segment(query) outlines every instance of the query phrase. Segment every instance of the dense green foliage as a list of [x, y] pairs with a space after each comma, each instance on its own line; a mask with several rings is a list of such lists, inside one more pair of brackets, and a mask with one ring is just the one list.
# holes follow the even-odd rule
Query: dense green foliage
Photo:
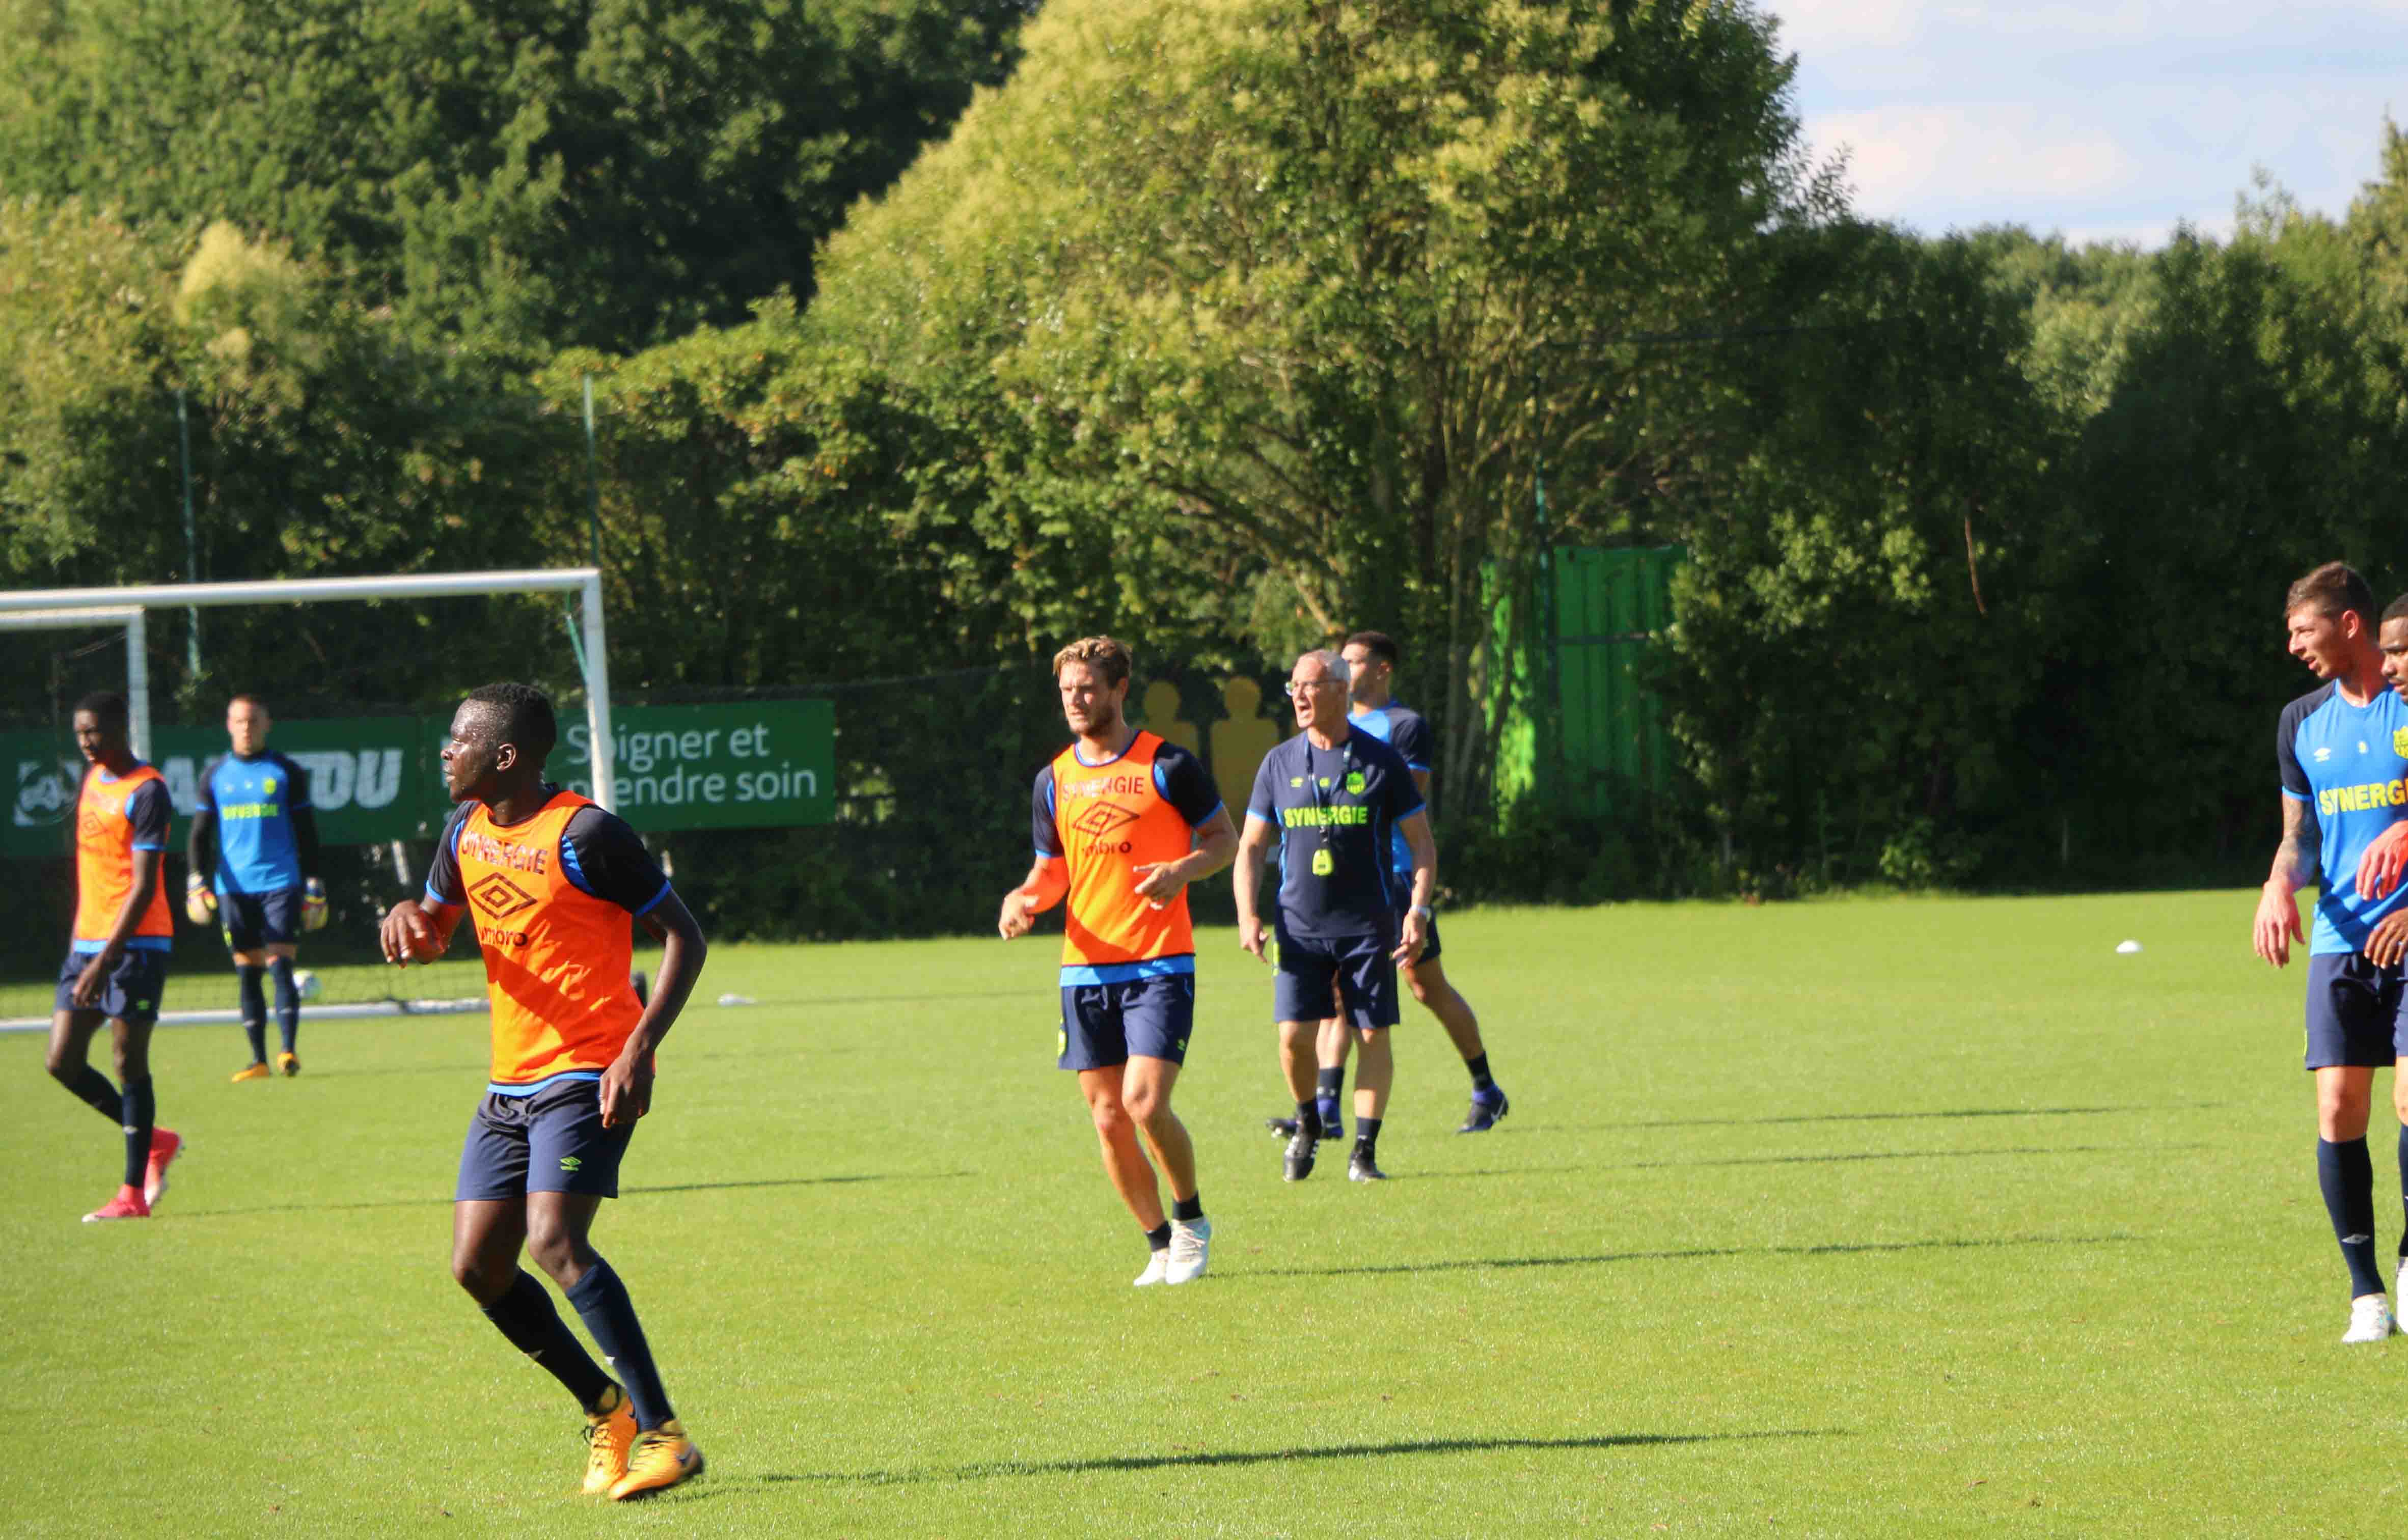
[[[2275, 645], [2283, 585], [2334, 555], [2396, 589], [2386, 496], [2408, 470], [2408, 140], [2383, 125], [2384, 174], [2349, 210], [2318, 215], [2260, 189], [2231, 241], [2083, 250], [2012, 229], [1928, 240], [1851, 218], [1834, 169], [1804, 161], [1775, 24], [1743, 1], [1201, 0], [540, 8], [239, 0], [202, 24], [184, 0], [0, 0], [0, 576], [22, 587], [180, 578], [187, 436], [199, 572], [212, 578], [605, 562], [619, 690], [639, 700], [1028, 666], [1070, 635], [1113, 629], [1156, 664], [1279, 669], [1293, 649], [1369, 623], [1405, 640], [1404, 691], [1440, 728], [1440, 806], [1467, 896], [1795, 891], [1844, 881], [2066, 883], [2244, 870], [2272, 840], [2271, 720], [2307, 680]], [[1650, 669], [1682, 759], [1671, 791], [1582, 820], [1498, 793], [1499, 743], [1551, 702], [1534, 572], [1553, 545], [1676, 542], [1690, 555]], [[567, 678], [554, 612], [529, 605], [212, 616], [198, 677], [172, 614], [153, 628], [160, 698], [196, 715], [238, 681], [306, 706], [437, 707], [463, 678], [509, 669]], [[851, 833], [898, 882], [941, 882], [949, 848], [1010, 823], [1043, 700], [941, 710], [842, 750], [859, 807], [897, 807], [896, 768], [965, 745], [1015, 767], [958, 817]], [[742, 912], [817, 934], [958, 923], [962, 905], [748, 878]], [[64, 674], [53, 652], [0, 657], [6, 716], [47, 720]], [[794, 868], [861, 853], [796, 847]]]
[[138, 220], [227, 219], [274, 235], [347, 273], [362, 301], [392, 305], [415, 331], [528, 357], [566, 345], [633, 348], [679, 336], [697, 323], [740, 321], [749, 303], [781, 289], [809, 292], [811, 251], [853, 199], [888, 182], [964, 107], [973, 87], [1004, 78], [1022, 7], [1004, 0], [688, 0], [562, 7], [534, 0], [478, 5], [444, 0], [5, 0], [0, 26], [0, 187], [55, 197], [77, 193]]

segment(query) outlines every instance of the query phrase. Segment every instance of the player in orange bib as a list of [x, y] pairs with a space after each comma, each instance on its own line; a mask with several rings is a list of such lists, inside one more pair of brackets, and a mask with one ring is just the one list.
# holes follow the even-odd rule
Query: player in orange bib
[[[1185, 886], [1229, 865], [1238, 840], [1213, 782], [1193, 753], [1126, 723], [1124, 709], [1133, 661], [1126, 646], [1109, 636], [1076, 641], [1055, 655], [1054, 669], [1064, 714], [1076, 740], [1037, 776], [1033, 809], [1034, 863], [1023, 883], [1004, 896], [997, 929], [1007, 940], [1027, 934], [1037, 914], [1068, 898], [1060, 983], [1062, 1024], [1058, 1067], [1075, 1071], [1100, 1140], [1106, 1175], [1147, 1236], [1151, 1256], [1137, 1286], [1188, 1283], [1206, 1272], [1211, 1229], [1201, 1205], [1192, 1141], [1169, 1105], [1193, 1023], [1195, 958]], [[1170, 1184], [1174, 1208], [1166, 1218], [1154, 1165]]]
[[[544, 781], [541, 767], [558, 734], [552, 703], [530, 685], [495, 684], [474, 691], [457, 711], [441, 755], [447, 791], [459, 808], [445, 826], [423, 899], [396, 904], [380, 928], [384, 953], [393, 962], [426, 961], [443, 952], [463, 913], [471, 915], [488, 976], [492, 1015], [492, 1079], [467, 1135], [456, 1191], [452, 1274], [506, 1338], [563, 1382], [587, 1414], [587, 1492], [624, 1500], [700, 1476], [704, 1459], [674, 1416], [625, 1287], [587, 1238], [602, 1199], [617, 1195], [620, 1161], [651, 1100], [653, 1053], [678, 1017], [702, 967], [707, 946], [695, 921], [628, 824], [584, 797]], [[622, 1379], [606, 1375], [567, 1330], [543, 1287], [517, 1263], [523, 1247], [563, 1290]], [[629, 980], [632, 916], [665, 945], [658, 983], [645, 1003]]]
[[[72, 718], [73, 734], [87, 765], [77, 805], [75, 842], [79, 893], [70, 948], [59, 977], [46, 1062], [49, 1074], [124, 1133], [124, 1176], [115, 1199], [83, 1218], [87, 1222], [148, 1218], [165, 1190], [168, 1166], [181, 1150], [181, 1137], [155, 1124], [155, 1100], [146, 1050], [161, 1005], [173, 926], [160, 874], [173, 810], [165, 785], [156, 769], [136, 759], [131, 749], [127, 703], [114, 692], [100, 692], [79, 701]], [[105, 1020], [111, 1028], [118, 1086], [88, 1063], [89, 1042]]]

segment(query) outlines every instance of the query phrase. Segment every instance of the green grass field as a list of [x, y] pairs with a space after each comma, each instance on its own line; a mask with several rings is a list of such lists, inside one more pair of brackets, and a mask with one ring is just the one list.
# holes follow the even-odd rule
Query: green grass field
[[[1465, 1079], [1436, 1024], [1409, 1005], [1379, 1187], [1347, 1184], [1339, 1162], [1289, 1187], [1261, 1117], [1281, 1109], [1266, 977], [1224, 931], [1205, 935], [1197, 1031], [1179, 1105], [1197, 1139], [1216, 1239], [1211, 1276], [1184, 1290], [1131, 1290], [1143, 1243], [1106, 1186], [1071, 1079], [1055, 1071], [1051, 940], [720, 949], [700, 992], [755, 995], [754, 1008], [694, 1007], [665, 1051], [657, 1101], [595, 1237], [632, 1289], [709, 1476], [651, 1504], [612, 1506], [574, 1496], [582, 1453], [568, 1399], [489, 1328], [447, 1276], [450, 1181], [484, 1066], [482, 1017], [306, 1024], [300, 1079], [233, 1086], [237, 1028], [163, 1028], [153, 1049], [164, 1120], [192, 1140], [157, 1219], [80, 1226], [115, 1183], [115, 1136], [44, 1077], [38, 1034], [0, 1037], [4, 1376], [19, 1435], [0, 1531], [40, 1535], [453, 1534], [1486, 1536], [1612, 1533], [2362, 1534], [2402, 1483], [2379, 1452], [2408, 1427], [2408, 1344], [2344, 1349], [2346, 1285], [2315, 1187], [2310, 1086], [2299, 1068], [2300, 967], [2277, 977], [2247, 953], [2248, 895], [2208, 893], [2023, 901], [1876, 900], [1456, 914], [1444, 920], [1450, 970], [1480, 1008], [1514, 1113], [1494, 1135], [1455, 1138]], [[173, 1003], [213, 1004], [232, 987], [185, 948]], [[2383, 1244], [2399, 1235], [2386, 1119], [2374, 1138]]]

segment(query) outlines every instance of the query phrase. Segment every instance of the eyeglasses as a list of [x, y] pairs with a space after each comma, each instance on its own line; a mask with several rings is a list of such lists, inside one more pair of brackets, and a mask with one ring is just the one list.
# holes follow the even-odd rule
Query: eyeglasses
[[1324, 678], [1309, 681], [1289, 681], [1285, 687], [1285, 692], [1291, 696], [1298, 696], [1315, 690], [1343, 688], [1343, 681], [1330, 678]]

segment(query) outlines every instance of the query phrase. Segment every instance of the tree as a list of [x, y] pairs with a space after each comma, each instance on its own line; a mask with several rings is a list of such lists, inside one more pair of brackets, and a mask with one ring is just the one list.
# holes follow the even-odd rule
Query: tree
[[1071, 535], [1126, 563], [1153, 537], [1278, 577], [1322, 637], [1380, 620], [1434, 649], [1418, 677], [1445, 734], [1445, 786], [1474, 803], [1502, 706], [1500, 673], [1481, 685], [1473, 658], [1488, 629], [1483, 571], [1535, 553], [1531, 481], [1541, 463], [1570, 485], [1607, 486], [1671, 463], [1714, 385], [1653, 335], [1759, 320], [1756, 257], [1768, 226], [1813, 221], [1837, 205], [1833, 187], [1804, 164], [1770, 21], [1743, 5], [1695, 0], [1531, 7], [1493, 0], [1216, 0], [1182, 5], [1055, 0], [1025, 34], [1028, 55], [1009, 88], [979, 98], [954, 135], [830, 243], [810, 324], [948, 395], [991, 401], [1026, 434], [1032, 466], [1108, 490], [1109, 517]]
[[592, 7], [461, 0], [7, 0], [20, 24], [0, 32], [0, 190], [87, 196], [138, 222], [228, 219], [356, 274], [359, 298], [394, 305], [413, 329], [535, 359], [566, 345], [632, 349], [711, 323], [740, 323], [750, 303], [778, 292], [810, 292], [812, 249], [850, 202], [882, 185], [967, 103], [971, 89], [1008, 73], [1021, 5], [897, 0], [600, 0]]

